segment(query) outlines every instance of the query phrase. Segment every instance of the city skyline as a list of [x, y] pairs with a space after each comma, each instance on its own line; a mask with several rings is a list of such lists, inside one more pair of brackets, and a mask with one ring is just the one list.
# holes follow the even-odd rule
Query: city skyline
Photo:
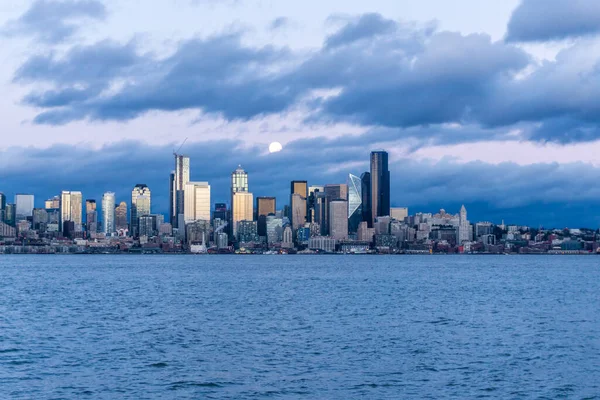
[[[600, 52], [600, 8], [596, 1], [512, 0], [497, 2], [425, 0], [421, 2], [378, 0], [369, 2], [333, 0], [325, 3], [308, 0], [304, 7], [274, 3], [262, 8], [257, 0], [225, 2], [184, 1], [171, 8], [159, 2], [142, 8], [124, 0], [57, 0], [9, 2], [0, 7], [0, 33], [3, 39], [3, 63], [0, 74], [4, 96], [0, 100], [4, 136], [0, 148], [0, 184], [11, 200], [16, 191], [31, 191], [43, 199], [73, 188], [98, 201], [105, 191], [114, 191], [119, 201], [128, 201], [132, 185], [140, 181], [157, 191], [152, 206], [165, 215], [172, 214], [161, 171], [174, 168], [167, 155], [180, 150], [195, 160], [196, 181], [211, 181], [213, 199], [228, 202], [227, 175], [239, 163], [251, 173], [253, 196], [276, 196], [280, 205], [288, 202], [284, 181], [299, 179], [313, 183], [344, 182], [346, 174], [366, 171], [363, 152], [386, 148], [389, 152], [389, 168], [392, 175], [391, 198], [399, 205], [421, 210], [459, 209], [463, 202], [476, 218], [546, 226], [599, 226], [600, 215], [595, 212], [600, 194], [600, 135], [594, 115], [600, 91], [594, 84]], [[269, 153], [270, 143], [282, 143], [281, 152]]]

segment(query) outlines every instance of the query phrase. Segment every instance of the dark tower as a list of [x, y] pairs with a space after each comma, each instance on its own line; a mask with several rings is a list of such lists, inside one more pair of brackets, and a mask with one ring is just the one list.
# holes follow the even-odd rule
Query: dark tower
[[388, 166], [388, 153], [384, 151], [375, 151], [371, 153], [371, 161], [370, 165], [371, 171], [371, 208], [372, 216], [371, 221], [374, 222], [377, 217], [390, 215], [390, 174]]
[[369, 228], [373, 227], [372, 215], [371, 190], [371, 176], [370, 172], [366, 172], [361, 175], [362, 189], [362, 221], [366, 221]]

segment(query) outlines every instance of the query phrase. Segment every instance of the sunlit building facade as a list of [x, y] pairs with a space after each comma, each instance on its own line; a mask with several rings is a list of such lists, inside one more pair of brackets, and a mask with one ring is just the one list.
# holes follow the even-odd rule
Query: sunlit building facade
[[210, 221], [211, 215], [211, 188], [208, 182], [188, 182], [184, 187], [184, 218], [186, 224], [197, 221]]
[[117, 232], [124, 232], [128, 230], [127, 213], [128, 215], [127, 203], [123, 201], [115, 208], [115, 227]]
[[82, 193], [78, 191], [62, 191], [60, 198], [60, 215], [59, 230], [63, 231], [64, 223], [68, 221], [74, 222], [74, 232], [81, 232], [83, 227], [83, 200]]
[[253, 194], [248, 192], [238, 192], [233, 194], [232, 201], [232, 230], [235, 238], [236, 236], [237, 238], [238, 224], [243, 221], [253, 221]]

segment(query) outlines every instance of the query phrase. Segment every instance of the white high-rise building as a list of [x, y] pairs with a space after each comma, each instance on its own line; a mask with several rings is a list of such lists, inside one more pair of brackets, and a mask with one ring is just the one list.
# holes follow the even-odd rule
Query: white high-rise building
[[208, 182], [187, 182], [184, 187], [184, 214], [185, 224], [201, 220], [204, 221], [210, 221], [211, 217], [211, 189]]
[[105, 192], [102, 198], [102, 231], [108, 236], [112, 235], [116, 231], [115, 220], [115, 208], [116, 200], [114, 192]]
[[459, 245], [463, 243], [472, 241], [472, 230], [471, 225], [467, 218], [467, 212], [465, 206], [463, 205], [460, 212], [459, 219], [457, 239], [457, 244]]

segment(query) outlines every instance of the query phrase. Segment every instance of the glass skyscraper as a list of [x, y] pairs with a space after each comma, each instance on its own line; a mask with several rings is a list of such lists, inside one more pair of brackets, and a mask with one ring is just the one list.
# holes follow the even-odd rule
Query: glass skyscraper
[[187, 156], [175, 154], [175, 169], [171, 174], [170, 180], [171, 186], [170, 190], [171, 200], [170, 204], [171, 216], [171, 222], [174, 227], [178, 227], [178, 216], [184, 214], [184, 192], [185, 186], [190, 180], [190, 158]]
[[362, 179], [352, 174], [349, 174], [348, 185], [348, 216], [349, 220], [348, 222], [349, 232], [356, 233], [359, 225], [363, 220], [363, 209], [362, 204], [363, 200], [362, 193]]
[[114, 192], [107, 192], [103, 194], [102, 203], [102, 231], [108, 236], [112, 235], [116, 231], [115, 222], [115, 205], [116, 201]]
[[127, 213], [127, 202], [121, 202], [115, 209], [115, 225], [116, 231], [124, 231], [128, 230]]
[[384, 151], [375, 151], [371, 153], [370, 161], [371, 189], [371, 220], [373, 224], [377, 217], [390, 215], [390, 174], [388, 164], [388, 153]]
[[149, 188], [146, 184], [137, 184], [132, 191], [130, 211], [130, 230], [133, 237], [139, 237], [139, 218], [142, 216], [151, 215], [151, 192]]
[[239, 165], [237, 169], [231, 173], [231, 229], [229, 230], [234, 238], [237, 237], [237, 226], [240, 221], [253, 221], [254, 217], [253, 206], [253, 194], [249, 192], [248, 173]]

